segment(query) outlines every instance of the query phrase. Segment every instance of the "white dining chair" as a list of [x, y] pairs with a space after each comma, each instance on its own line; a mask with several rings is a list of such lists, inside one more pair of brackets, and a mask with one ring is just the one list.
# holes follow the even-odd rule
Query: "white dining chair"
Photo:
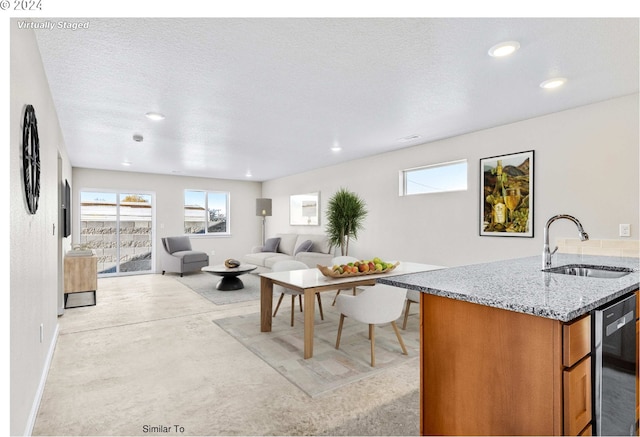
[[392, 325], [401, 347], [403, 355], [407, 355], [407, 351], [395, 320], [399, 318], [402, 312], [408, 290], [383, 284], [376, 284], [356, 296], [346, 295], [337, 296], [336, 306], [341, 313], [335, 349], [339, 349], [341, 334], [345, 317], [349, 317], [355, 320], [369, 325], [369, 337], [371, 345], [371, 366], [375, 368], [375, 325], [388, 323]]
[[420, 303], [420, 292], [415, 290], [410, 290], [410, 288], [407, 292], [405, 308], [402, 329], [406, 331], [406, 327], [408, 319], [410, 307], [412, 303]]
[[[339, 256], [333, 258], [331, 262], [332, 266], [336, 265], [340, 265], [347, 264], [351, 262], [355, 262], [360, 260], [358, 258], [349, 256]], [[337, 291], [333, 301], [332, 306], [335, 306], [337, 297], [343, 289], [337, 290]], [[353, 290], [353, 295], [357, 294], [357, 287], [348, 288], [343, 290]]]
[[[273, 286], [273, 294], [280, 293], [280, 296], [273, 314], [273, 317], [275, 317], [285, 294], [287, 295], [291, 295], [291, 326], [294, 326], [295, 297], [299, 297], [299, 303], [300, 311], [303, 312], [302, 300], [302, 296], [304, 293], [275, 284]], [[283, 261], [279, 261], [273, 264], [272, 269], [273, 272], [284, 271], [290, 271], [308, 269], [309, 267], [305, 264], [299, 261], [291, 260], [287, 260]], [[324, 320], [321, 298], [319, 293], [316, 293], [321, 320]]]

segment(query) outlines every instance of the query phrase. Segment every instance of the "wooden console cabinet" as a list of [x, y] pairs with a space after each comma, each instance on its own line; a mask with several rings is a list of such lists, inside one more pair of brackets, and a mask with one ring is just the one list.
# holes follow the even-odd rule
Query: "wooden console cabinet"
[[84, 293], [89, 292], [93, 293], [94, 300], [92, 305], [96, 305], [97, 275], [97, 256], [66, 256], [64, 260], [64, 306], [67, 308], [68, 295], [74, 293]]
[[590, 315], [585, 316], [569, 323], [422, 293], [421, 301], [421, 435], [591, 435], [591, 412]]

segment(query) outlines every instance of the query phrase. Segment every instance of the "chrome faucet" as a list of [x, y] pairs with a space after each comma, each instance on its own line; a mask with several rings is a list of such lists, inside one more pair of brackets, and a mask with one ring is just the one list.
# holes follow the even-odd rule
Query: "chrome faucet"
[[544, 231], [544, 242], [542, 258], [542, 268], [545, 269], [551, 267], [551, 257], [558, 249], [557, 245], [553, 251], [554, 252], [550, 252], [549, 243], [549, 228], [551, 224], [555, 221], [559, 219], [567, 219], [575, 223], [578, 229], [581, 241], [585, 241], [589, 239], [588, 234], [584, 230], [582, 224], [574, 217], [570, 215], [563, 214], [559, 214], [552, 217], [548, 220], [545, 226]]

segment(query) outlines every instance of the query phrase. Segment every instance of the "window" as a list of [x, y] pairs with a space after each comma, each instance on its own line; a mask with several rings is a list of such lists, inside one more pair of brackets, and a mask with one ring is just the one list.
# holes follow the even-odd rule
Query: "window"
[[190, 190], [185, 190], [184, 213], [184, 228], [186, 234], [230, 235], [229, 212], [229, 192], [213, 192]]
[[401, 171], [401, 187], [400, 196], [409, 195], [446, 192], [455, 191], [463, 191], [467, 190], [467, 160], [456, 161], [425, 166]]

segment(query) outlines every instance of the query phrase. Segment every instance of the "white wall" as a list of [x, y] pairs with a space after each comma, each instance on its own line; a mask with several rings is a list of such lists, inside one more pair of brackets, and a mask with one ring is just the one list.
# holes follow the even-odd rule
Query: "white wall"
[[[10, 286], [10, 435], [30, 434], [57, 335], [59, 264], [61, 252], [69, 247], [65, 239], [59, 249], [59, 211], [58, 196], [61, 179], [70, 178], [71, 172], [58, 119], [44, 72], [33, 30], [18, 30], [15, 19], [10, 26], [10, 152]], [[30, 215], [26, 207], [22, 175], [22, 123], [26, 104], [34, 105], [39, 131], [41, 165], [40, 202], [36, 214]], [[58, 175], [58, 153], [62, 158], [62, 173]], [[43, 327], [43, 337], [40, 341], [41, 323]]]
[[[338, 188], [345, 187], [359, 194], [367, 203], [369, 212], [364, 231], [350, 249], [350, 255], [365, 258], [376, 256], [450, 266], [541, 254], [544, 226], [549, 217], [559, 213], [572, 214], [580, 220], [592, 239], [618, 239], [618, 224], [631, 223], [632, 239], [637, 240], [639, 233], [639, 121], [638, 98], [636, 94], [562, 112], [413, 147], [263, 183], [263, 196], [273, 198], [275, 216], [268, 218], [268, 234], [292, 230], [323, 233], [327, 200]], [[479, 162], [481, 158], [524, 151], [535, 149], [535, 181], [534, 238], [479, 237]], [[398, 172], [403, 169], [467, 158], [468, 162], [468, 191], [400, 197]], [[288, 225], [288, 200], [290, 195], [321, 191], [321, 225], [317, 227], [292, 227]], [[556, 238], [577, 237], [575, 226], [566, 220], [553, 223], [550, 234], [552, 243]]]
[[[261, 219], [255, 215], [255, 199], [261, 197], [261, 183], [220, 179], [198, 178], [179, 176], [129, 172], [106, 171], [80, 168], [73, 168], [73, 203], [72, 213], [73, 226], [72, 234], [74, 243], [79, 240], [79, 191], [84, 190], [110, 190], [119, 189], [134, 192], [155, 192], [156, 232], [155, 238], [156, 264], [156, 271], [161, 272], [157, 254], [161, 247], [160, 237], [184, 235], [184, 189], [219, 191], [230, 191], [230, 216], [231, 236], [192, 236], [191, 240], [193, 249], [206, 251], [210, 256], [210, 264], [219, 264], [228, 258], [239, 258], [261, 242]], [[215, 256], [211, 255], [211, 250], [215, 250]]]

